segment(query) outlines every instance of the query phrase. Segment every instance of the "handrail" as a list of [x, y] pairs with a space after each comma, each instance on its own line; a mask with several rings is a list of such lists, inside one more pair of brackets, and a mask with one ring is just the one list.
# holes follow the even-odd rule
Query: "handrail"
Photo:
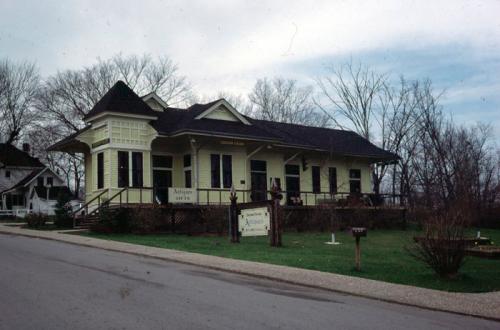
[[[125, 187], [123, 188], [118, 192], [103, 203], [103, 205], [105, 204], [109, 205], [113, 199], [114, 199], [118, 196], [122, 194], [124, 191], [129, 189], [129, 187]], [[121, 204], [121, 198], [120, 200], [120, 206]], [[127, 202], [128, 204], [128, 201]]]
[[74, 216], [79, 212], [84, 209], [88, 208], [88, 207], [92, 202], [101, 197], [104, 193], [108, 192], [108, 190], [107, 188], [101, 192], [89, 201], [87, 202], [81, 207], [75, 211], [73, 212], [73, 216]]
[[[128, 189], [128, 187], [126, 187], [122, 189], [114, 195], [105, 201], [96, 208], [91, 212], [87, 214], [87, 216], [92, 215], [96, 213], [101, 210], [104, 206], [109, 206], [112, 200], [123, 193], [124, 191]], [[121, 202], [120, 205], [121, 207]]]

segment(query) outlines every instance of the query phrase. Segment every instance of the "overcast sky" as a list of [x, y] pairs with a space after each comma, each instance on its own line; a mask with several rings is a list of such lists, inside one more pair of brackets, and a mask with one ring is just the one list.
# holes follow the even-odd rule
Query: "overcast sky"
[[327, 65], [344, 63], [351, 59], [365, 63], [379, 70], [397, 76], [403, 74], [410, 79], [430, 78], [438, 89], [447, 90], [442, 103], [458, 122], [473, 122], [480, 120], [493, 123], [498, 139], [500, 131], [500, 1], [358, 1], [186, 1], [104, 1], [20, 1], [0, 0], [0, 58], [24, 59], [36, 61], [45, 76], [65, 69], [78, 68], [95, 62], [98, 57], [107, 58], [117, 53], [136, 54], [169, 55], [179, 66], [180, 72], [190, 80], [196, 92], [207, 95], [213, 95], [222, 90], [246, 95], [257, 78], [278, 75], [297, 79], [305, 83], [313, 83], [312, 79], [323, 74]]

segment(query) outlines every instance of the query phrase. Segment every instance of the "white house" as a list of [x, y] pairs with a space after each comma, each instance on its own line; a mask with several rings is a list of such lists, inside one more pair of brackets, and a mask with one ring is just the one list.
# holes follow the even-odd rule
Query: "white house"
[[57, 174], [34, 157], [29, 154], [29, 145], [23, 143], [23, 151], [10, 144], [0, 143], [0, 195], [1, 199], [0, 210], [18, 210], [28, 212], [39, 212], [49, 214], [53, 214], [55, 204], [60, 193], [70, 193], [69, 189], [65, 186], [65, 182]]

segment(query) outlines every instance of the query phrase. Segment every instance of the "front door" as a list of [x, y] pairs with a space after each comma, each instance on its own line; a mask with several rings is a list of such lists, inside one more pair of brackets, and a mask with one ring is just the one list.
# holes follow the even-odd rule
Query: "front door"
[[155, 202], [162, 204], [166, 204], [168, 201], [168, 188], [172, 186], [172, 172], [169, 170], [153, 170], [153, 186], [154, 190]]
[[265, 161], [255, 160], [251, 160], [251, 201], [263, 201], [267, 199], [267, 167]]
[[285, 165], [286, 187], [286, 193], [287, 205], [301, 205], [300, 194], [300, 169], [299, 165], [289, 165]]

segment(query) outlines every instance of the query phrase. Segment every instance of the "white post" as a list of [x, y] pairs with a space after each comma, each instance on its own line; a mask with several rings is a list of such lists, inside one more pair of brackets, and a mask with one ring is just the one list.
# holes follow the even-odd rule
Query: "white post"
[[199, 203], [199, 190], [198, 192], [199, 185], [199, 181], [198, 183], [199, 178], [198, 149], [196, 146], [196, 140], [193, 138], [189, 137], [191, 146], [192, 154], [192, 168], [194, 165], [194, 170], [192, 171], [194, 178], [194, 188], [196, 192], [196, 203]]

